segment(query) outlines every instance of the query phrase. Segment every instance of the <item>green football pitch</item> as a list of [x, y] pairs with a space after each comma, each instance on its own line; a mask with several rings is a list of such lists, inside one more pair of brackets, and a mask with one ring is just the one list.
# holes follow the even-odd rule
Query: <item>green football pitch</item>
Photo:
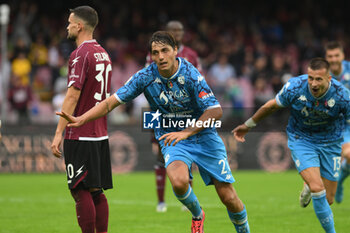
[[[81, 232], [76, 220], [74, 203], [67, 189], [65, 174], [0, 174], [0, 233], [60, 233]], [[268, 173], [260, 171], [234, 171], [236, 181], [234, 185], [240, 197], [244, 202], [247, 208], [251, 232], [258, 233], [322, 233], [323, 231], [313, 211], [312, 204], [305, 209], [299, 208], [298, 199], [299, 192], [302, 186], [302, 182], [296, 171], [290, 171], [283, 173]], [[129, 174], [114, 175], [114, 189], [105, 192], [110, 205], [109, 232], [114, 233], [186, 233], [190, 232], [191, 217], [189, 212], [182, 212], [180, 203], [174, 197], [169, 183], [167, 180], [166, 193], [166, 199], [169, 210], [165, 213], [155, 213], [156, 202], [155, 179], [153, 172], [138, 172]], [[213, 186], [205, 187], [198, 173], [194, 173], [194, 190], [206, 214], [206, 218], [204, 228], [206, 233], [214, 233], [235, 232], [233, 225], [229, 220], [225, 209], [217, 197]], [[344, 200], [342, 204], [334, 204], [332, 208], [335, 219], [336, 229], [338, 233], [350, 232], [350, 181], [347, 180]]]

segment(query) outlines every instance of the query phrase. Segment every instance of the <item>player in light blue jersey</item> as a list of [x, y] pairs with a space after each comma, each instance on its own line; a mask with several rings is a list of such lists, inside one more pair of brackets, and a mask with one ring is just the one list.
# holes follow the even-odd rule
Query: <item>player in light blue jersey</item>
[[343, 137], [344, 118], [350, 123], [350, 92], [340, 83], [331, 77], [329, 71], [329, 63], [323, 58], [315, 58], [311, 60], [308, 69], [308, 74], [292, 78], [288, 81], [274, 99], [268, 101], [250, 118], [243, 124], [237, 127], [232, 131], [237, 141], [245, 142], [244, 136], [248, 133], [248, 131], [264, 118], [283, 107], [290, 107], [291, 113], [287, 127], [288, 141], [288, 146], [291, 150], [293, 159], [298, 170], [302, 178], [308, 185], [310, 189], [314, 210], [322, 226], [327, 233], [335, 233], [333, 215], [330, 206], [333, 202], [340, 168], [341, 148]]
[[[153, 34], [149, 43], [150, 52], [154, 63], [138, 72], [129, 79], [126, 84], [122, 87], [112, 96], [79, 117], [74, 117], [63, 112], [57, 114], [63, 117], [70, 122], [69, 127], [78, 127], [87, 122], [105, 115], [113, 109], [121, 104], [131, 100], [143, 92], [153, 111], [154, 120], [161, 116], [164, 120], [159, 128], [155, 128], [155, 135], [160, 144], [168, 176], [173, 188], [174, 193], [178, 200], [189, 209], [192, 214], [192, 220], [191, 233], [202, 233], [205, 216], [197, 198], [189, 185], [190, 167], [193, 162], [197, 164], [202, 178], [206, 185], [213, 184], [221, 200], [226, 207], [230, 219], [238, 232], [250, 232], [248, 222], [246, 209], [232, 185], [234, 181], [227, 159], [225, 147], [215, 128], [217, 121], [222, 115], [222, 109], [203, 77], [193, 65], [182, 58], [176, 58], [177, 52], [176, 41], [169, 32], [160, 31]], [[183, 122], [192, 122], [188, 125]]]
[[[325, 47], [325, 56], [327, 60], [330, 64], [330, 69], [332, 77], [336, 79], [349, 89], [350, 89], [350, 62], [343, 59], [345, 58], [342, 45], [339, 42], [333, 41], [328, 43]], [[343, 188], [344, 190], [343, 184], [344, 180], [349, 176], [350, 172], [350, 125], [347, 125], [344, 131], [344, 141], [342, 145], [342, 155], [343, 159], [340, 172], [340, 175], [338, 179], [338, 184], [335, 197], [335, 201], [338, 203], [342, 202], [343, 198]]]

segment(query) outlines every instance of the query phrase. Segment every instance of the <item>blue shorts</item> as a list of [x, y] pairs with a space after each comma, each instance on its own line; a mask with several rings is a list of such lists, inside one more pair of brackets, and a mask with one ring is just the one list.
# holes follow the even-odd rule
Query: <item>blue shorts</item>
[[290, 148], [293, 160], [299, 173], [304, 170], [311, 167], [319, 167], [320, 169], [321, 176], [331, 181], [337, 181], [339, 175], [341, 155], [341, 142], [321, 143], [312, 143], [307, 141], [303, 139], [297, 139], [293, 137], [288, 137], [288, 147]]
[[191, 169], [192, 162], [198, 166], [200, 174], [205, 184], [208, 185], [213, 184], [212, 177], [220, 182], [231, 183], [235, 182], [234, 178], [233, 178], [229, 164], [227, 160], [227, 155], [224, 143], [216, 132], [211, 132], [204, 135], [194, 135], [189, 139], [181, 141], [174, 146], [164, 146], [164, 140], [160, 141], [161, 148], [164, 158], [166, 167], [174, 161], [183, 161], [188, 166], [190, 174], [192, 178]]
[[342, 145], [348, 143], [350, 143], [350, 125], [348, 124], [347, 123], [344, 130], [344, 134], [343, 138], [344, 136], [344, 140], [342, 144]]

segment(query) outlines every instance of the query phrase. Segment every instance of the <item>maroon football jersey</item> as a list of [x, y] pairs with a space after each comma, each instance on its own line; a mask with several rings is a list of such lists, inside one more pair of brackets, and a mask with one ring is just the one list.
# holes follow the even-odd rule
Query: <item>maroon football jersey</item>
[[[177, 56], [177, 57], [181, 57], [186, 59], [188, 61], [194, 66], [198, 69], [198, 71], [202, 73], [202, 68], [200, 63], [199, 58], [196, 52], [192, 49], [186, 46], [182, 45], [181, 45], [178, 51]], [[153, 62], [151, 58], [151, 54], [149, 53], [148, 52], [146, 59], [146, 66], [150, 65]]]
[[[68, 78], [68, 88], [73, 86], [81, 90], [81, 94], [74, 112], [73, 116], [80, 116], [99, 103], [110, 96], [110, 89], [112, 65], [110, 58], [106, 51], [94, 40], [84, 41], [76, 50], [71, 53], [69, 61]], [[105, 116], [90, 122], [89, 122], [82, 126], [77, 128], [73, 128], [67, 127], [65, 133], [65, 139], [97, 141], [108, 138], [107, 131], [107, 118]]]

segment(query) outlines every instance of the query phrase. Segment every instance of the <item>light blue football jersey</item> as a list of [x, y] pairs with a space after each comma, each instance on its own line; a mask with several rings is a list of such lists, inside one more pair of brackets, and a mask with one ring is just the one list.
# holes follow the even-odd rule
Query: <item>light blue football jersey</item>
[[[209, 87], [204, 78], [200, 73], [193, 65], [182, 58], [177, 58], [179, 63], [179, 67], [175, 74], [169, 78], [162, 77], [159, 73], [157, 66], [154, 62], [147, 67], [141, 70], [131, 77], [115, 94], [115, 96], [119, 102], [124, 103], [129, 101], [135, 98], [143, 92], [153, 112], [158, 110], [163, 115], [177, 114], [179, 119], [188, 119], [186, 118], [198, 119], [207, 109], [219, 107], [220, 105], [218, 101]], [[154, 129], [157, 140], [162, 135], [169, 132], [179, 131], [185, 129], [180, 127], [169, 127], [165, 128], [162, 127]], [[199, 134], [204, 134], [216, 129], [212, 127], [202, 130]]]
[[338, 140], [342, 142], [344, 127], [344, 118], [349, 125], [350, 121], [350, 91], [335, 79], [331, 79], [330, 86], [326, 93], [322, 96], [316, 99], [310, 92], [308, 84], [308, 75], [300, 75], [302, 76], [292, 78], [288, 81], [276, 96], [276, 101], [279, 106], [290, 107], [291, 113], [287, 127], [287, 132], [289, 136], [300, 138], [316, 143], [320, 143], [333, 142]]
[[342, 73], [340, 75], [336, 76], [335, 75], [331, 73], [332, 77], [339, 81], [345, 86], [349, 89], [350, 89], [350, 61], [343, 60], [342, 63]]

